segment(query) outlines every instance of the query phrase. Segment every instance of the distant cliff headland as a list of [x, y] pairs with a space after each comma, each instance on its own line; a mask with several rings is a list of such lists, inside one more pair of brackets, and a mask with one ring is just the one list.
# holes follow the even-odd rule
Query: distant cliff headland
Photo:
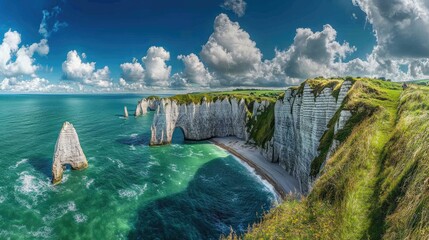
[[270, 212], [260, 224], [256, 224], [245, 237], [250, 239], [269, 238], [346, 239], [371, 238], [401, 239], [429, 236], [429, 169], [428, 161], [429, 145], [429, 87], [411, 85], [404, 91], [400, 84], [378, 79], [348, 77], [331, 79], [316, 78], [305, 81], [300, 86], [290, 88], [285, 91], [270, 91], [256, 90], [186, 94], [165, 98], [155, 98], [143, 99], [139, 104], [142, 113], [151, 107], [155, 112], [152, 127], [151, 145], [169, 144], [175, 128], [181, 128], [187, 140], [203, 140], [215, 137], [236, 136], [258, 147], [268, 161], [277, 163], [298, 180], [301, 192], [307, 195], [302, 200], [289, 199]]

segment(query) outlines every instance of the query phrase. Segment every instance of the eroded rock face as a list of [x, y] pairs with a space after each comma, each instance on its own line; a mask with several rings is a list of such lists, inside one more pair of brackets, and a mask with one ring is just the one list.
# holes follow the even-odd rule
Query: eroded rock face
[[88, 163], [84, 153], [80, 145], [79, 139], [76, 131], [72, 124], [65, 122], [62, 127], [56, 143], [55, 150], [53, 158], [52, 175], [52, 183], [56, 184], [61, 182], [65, 165], [70, 165], [73, 170], [78, 170], [83, 169], [88, 167]]
[[238, 100], [234, 98], [230, 99], [226, 99], [213, 102], [204, 100], [201, 104], [189, 103], [191, 104], [179, 104], [169, 99], [162, 99], [155, 115], [151, 128], [152, 132], [151, 141], [151, 145], [170, 144], [175, 127], [179, 127], [183, 130], [185, 138], [189, 140], [202, 140], [214, 137], [235, 136], [243, 139], [247, 139], [246, 124], [246, 116], [247, 108], [244, 100]]
[[310, 173], [311, 162], [319, 154], [318, 149], [322, 135], [327, 130], [327, 126], [329, 122], [341, 105], [352, 84], [351, 82], [345, 81], [342, 85], [337, 100], [332, 94], [332, 89], [326, 87], [316, 98], [311, 88], [306, 83], [302, 95], [298, 94], [299, 91], [288, 89], [285, 94], [284, 100], [277, 102], [275, 106], [275, 130], [273, 140], [273, 153], [272, 161], [277, 162], [287, 171], [298, 179], [301, 185], [301, 190], [306, 193], [309, 189], [311, 184]]
[[148, 98], [144, 98], [138, 102], [135, 112], [135, 116], [139, 116], [147, 114], [148, 109], [152, 111], [155, 111], [160, 103], [160, 100], [152, 98], [146, 99]]
[[[274, 110], [275, 120], [274, 137], [260, 148], [261, 152], [267, 160], [278, 163], [293, 176], [297, 178], [300, 184], [301, 192], [306, 193], [310, 190], [313, 179], [310, 178], [311, 164], [315, 157], [319, 155], [318, 149], [321, 137], [327, 129], [328, 124], [338, 110], [352, 85], [351, 81], [344, 81], [341, 87], [337, 98], [333, 96], [331, 88], [325, 88], [316, 97], [310, 86], [306, 84], [301, 94], [297, 90], [287, 89], [284, 99], [276, 102]], [[162, 99], [153, 119], [151, 141], [151, 145], [163, 145], [171, 142], [173, 132], [176, 127], [181, 127], [187, 140], [202, 140], [214, 137], [233, 136], [246, 140], [250, 143], [255, 142], [249, 136], [252, 129], [247, 124], [247, 107], [244, 100], [238, 100], [233, 98], [209, 102], [203, 99], [202, 103], [179, 104], [168, 99]], [[252, 117], [256, 120], [269, 106], [269, 101], [253, 102]], [[351, 116], [351, 112], [343, 110], [335, 126], [335, 132], [342, 128]], [[331, 146], [329, 157], [340, 143], [334, 141]]]
[[128, 116], [128, 111], [126, 106], [124, 106], [124, 117], [127, 118], [128, 118], [129, 114]]

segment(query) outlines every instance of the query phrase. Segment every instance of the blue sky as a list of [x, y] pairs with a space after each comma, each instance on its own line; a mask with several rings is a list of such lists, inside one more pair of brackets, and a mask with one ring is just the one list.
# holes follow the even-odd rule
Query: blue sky
[[[160, 0], [139, 1], [135, 0], [104, 0], [32, 1], [0, 1], [0, 32], [16, 31], [21, 37], [21, 46], [37, 43], [46, 37], [49, 53], [31, 55], [36, 71], [14, 72], [5, 66], [0, 75], [0, 80], [9, 79], [0, 90], [13, 90], [12, 85], [18, 85], [25, 90], [19, 81], [43, 80], [41, 85], [69, 85], [75, 88], [79, 85], [80, 91], [88, 85], [92, 92], [104, 89], [108, 91], [138, 91], [154, 88], [173, 89], [232, 87], [241, 86], [287, 86], [313, 76], [358, 75], [397, 77], [401, 79], [425, 77], [425, 56], [404, 57], [396, 52], [392, 54], [381, 51], [386, 43], [377, 40], [377, 35], [389, 28], [385, 22], [372, 17], [383, 13], [379, 5], [380, 0], [300, 0], [272, 0], [268, 1], [248, 0], [213, 0], [209, 1], [193, 0], [174, 1]], [[95, 62], [93, 69], [78, 69], [71, 67], [65, 70], [63, 66], [69, 52], [74, 50], [83, 63], [76, 68], [88, 67], [85, 63]], [[44, 10], [53, 16], [46, 19], [46, 29], [53, 33], [43, 36], [39, 30]], [[389, 33], [401, 42], [407, 40], [395, 29], [390, 29]], [[416, 67], [420, 72], [414, 72], [409, 67], [416, 59], [422, 63]], [[13, 51], [9, 63], [13, 63], [17, 55]], [[241, 13], [233, 10], [232, 5], [241, 7]], [[52, 31], [56, 21], [60, 26], [58, 31]], [[147, 62], [141, 59], [146, 56], [156, 60]], [[299, 35], [296, 30], [305, 28], [312, 32], [304, 31]], [[302, 42], [294, 41], [297, 36], [306, 38]], [[215, 45], [223, 49], [217, 56]], [[375, 64], [379, 64], [380, 68], [367, 70]], [[57, 90], [52, 86], [48, 89], [41, 87], [43, 91]], [[212, 34], [218, 37], [210, 42], [209, 38]], [[428, 11], [422, 1], [422, 12]], [[104, 71], [96, 72], [105, 66], [109, 68]], [[158, 47], [152, 49], [151, 56], [147, 50], [152, 47]], [[119, 66], [129, 62], [128, 68]], [[214, 27], [217, 23], [219, 28], [217, 34]], [[251, 53], [241, 59], [242, 53]], [[226, 54], [229, 59], [219, 59]], [[237, 42], [243, 42], [243, 46], [237, 46]], [[235, 47], [228, 46], [230, 40]], [[222, 63], [230, 64], [227, 69]], [[419, 24], [427, 24], [426, 19]], [[309, 61], [298, 62], [305, 58]], [[406, 4], [407, 0], [398, 1]], [[279, 51], [276, 58], [275, 49]], [[122, 77], [122, 85], [118, 83]], [[202, 52], [205, 45], [206, 53]]]

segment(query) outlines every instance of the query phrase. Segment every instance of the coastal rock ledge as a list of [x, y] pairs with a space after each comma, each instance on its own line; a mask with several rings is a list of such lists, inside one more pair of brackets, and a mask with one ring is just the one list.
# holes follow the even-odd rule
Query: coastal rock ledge
[[81, 147], [77, 133], [73, 125], [66, 121], [63, 125], [58, 137], [56, 144], [53, 158], [52, 175], [52, 183], [57, 184], [61, 182], [64, 170], [66, 165], [70, 165], [73, 170], [79, 170], [84, 169], [88, 167], [88, 163], [85, 155]]

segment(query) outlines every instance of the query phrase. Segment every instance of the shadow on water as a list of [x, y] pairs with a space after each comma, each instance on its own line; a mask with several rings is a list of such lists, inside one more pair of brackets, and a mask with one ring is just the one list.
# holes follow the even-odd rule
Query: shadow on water
[[140, 145], [148, 145], [150, 140], [149, 138], [150, 138], [149, 134], [139, 134], [137, 135], [133, 135], [120, 138], [115, 141], [118, 142], [118, 143], [126, 145], [135, 145], [133, 146]]
[[133, 230], [129, 232], [128, 239], [219, 239], [221, 234], [229, 234], [231, 226], [237, 233], [243, 233], [247, 230], [248, 226], [260, 219], [257, 215], [262, 212], [268, 210], [271, 204], [267, 198], [267, 194], [256, 191], [250, 183], [238, 183], [242, 176], [232, 167], [226, 167], [222, 162], [223, 158], [217, 158], [207, 163], [200, 168], [189, 183], [188, 187], [182, 192], [163, 198], [154, 201], [146, 205], [138, 211], [137, 217]]
[[40, 172], [49, 178], [52, 177], [52, 158], [37, 156], [36, 157], [32, 156], [34, 157], [29, 157], [28, 160], [29, 164], [33, 166], [34, 169]]

